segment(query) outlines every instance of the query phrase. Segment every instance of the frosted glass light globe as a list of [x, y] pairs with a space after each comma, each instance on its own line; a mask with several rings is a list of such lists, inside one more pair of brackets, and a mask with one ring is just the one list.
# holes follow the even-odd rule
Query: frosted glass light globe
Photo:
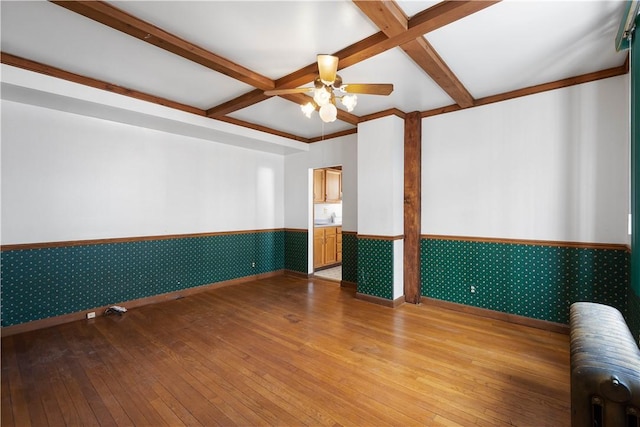
[[317, 105], [322, 106], [323, 106], [329, 103], [331, 98], [331, 93], [324, 87], [315, 90], [314, 98], [313, 98]]
[[330, 103], [325, 105], [324, 105], [320, 108], [319, 113], [320, 118], [325, 122], [327, 123], [335, 121], [337, 117], [337, 110], [336, 106]]
[[352, 112], [355, 107], [357, 104], [357, 96], [354, 94], [349, 94], [351, 95], [346, 95], [342, 98], [342, 102], [345, 107], [346, 107], [348, 112]]
[[301, 109], [304, 115], [308, 118], [310, 118], [312, 113], [315, 109], [315, 108], [311, 102], [309, 102], [301, 106]]

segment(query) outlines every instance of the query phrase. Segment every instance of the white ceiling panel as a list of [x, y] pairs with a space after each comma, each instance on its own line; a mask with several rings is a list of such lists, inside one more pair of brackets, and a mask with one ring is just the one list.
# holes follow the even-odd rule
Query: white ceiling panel
[[[278, 97], [263, 99], [256, 88], [239, 80], [252, 81], [257, 73], [273, 81], [301, 70], [314, 62], [318, 53], [334, 53], [349, 47], [353, 65], [339, 71], [345, 83], [392, 83], [395, 89], [390, 96], [358, 95], [358, 104], [352, 113], [357, 118], [392, 109], [423, 112], [457, 104], [439, 85], [446, 87], [464, 108], [481, 98], [613, 68], [621, 75], [627, 52], [615, 52], [614, 40], [625, 4], [622, 0], [565, 1], [555, 0], [505, 0], [496, 4], [451, 2], [450, 7], [432, 9], [430, 17], [447, 8], [449, 13], [438, 18], [439, 28], [425, 35], [444, 63], [445, 67], [432, 66], [439, 78], [433, 79], [395, 43], [389, 43], [374, 22], [386, 27], [384, 15], [371, 10], [372, 20], [351, 0], [300, 0], [278, 1], [264, 0], [140, 1], [88, 2], [76, 12], [46, 1], [12, 1], [0, 0], [1, 52], [111, 84], [221, 114], [250, 123], [272, 133], [285, 132], [300, 140], [316, 138], [357, 127], [341, 121], [324, 124], [315, 112], [310, 120], [303, 116], [298, 105]], [[145, 21], [222, 59], [235, 63], [247, 69], [228, 72], [234, 79], [141, 40], [148, 30], [139, 21]], [[433, 0], [399, 0], [397, 4], [409, 19], [439, 3]], [[130, 28], [135, 37], [86, 17], [99, 15], [116, 28]], [[425, 64], [432, 60], [428, 52], [417, 49], [411, 54]], [[172, 45], [171, 37], [164, 40], [155, 33], [153, 40], [166, 46]], [[3, 61], [7, 64], [32, 70], [38, 66]], [[459, 89], [447, 70], [452, 71], [465, 88]], [[483, 5], [484, 9], [464, 16], [477, 5]], [[122, 18], [114, 6], [129, 14]], [[65, 74], [49, 73], [64, 80]], [[256, 86], [268, 87], [270, 82], [262, 82]], [[465, 89], [475, 98], [468, 100]], [[452, 15], [459, 19], [447, 23]], [[304, 73], [310, 82], [315, 77]]]
[[401, 7], [407, 17], [410, 18], [420, 12], [439, 3], [439, 1], [413, 0], [404, 0], [395, 2]]
[[315, 61], [318, 53], [331, 54], [357, 41], [365, 38], [379, 31], [351, 1], [304, 1], [122, 1], [112, 2], [115, 6], [208, 50], [272, 79], [280, 78]]
[[26, 58], [78, 74], [200, 108], [206, 109], [253, 89], [252, 87], [195, 63], [181, 58], [149, 44], [98, 23], [46, 1], [1, 1], [1, 44], [3, 52]]
[[425, 36], [474, 97], [479, 98], [619, 66], [625, 61], [626, 53], [615, 53], [614, 40], [623, 9], [623, 3], [619, 1], [512, 1], [507, 0], [430, 33]]
[[353, 113], [359, 115], [366, 115], [392, 107], [407, 112], [428, 110], [439, 107], [454, 104], [453, 100], [420, 68], [398, 47], [339, 71], [344, 83], [394, 83], [394, 89], [390, 96], [366, 95], [358, 95], [358, 104]]

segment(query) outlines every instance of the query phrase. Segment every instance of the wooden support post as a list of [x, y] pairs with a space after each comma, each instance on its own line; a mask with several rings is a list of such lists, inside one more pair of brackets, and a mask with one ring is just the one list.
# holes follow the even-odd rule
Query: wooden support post
[[413, 112], [405, 115], [404, 140], [404, 293], [406, 302], [417, 304], [420, 302], [420, 242], [421, 220], [421, 116], [419, 112]]

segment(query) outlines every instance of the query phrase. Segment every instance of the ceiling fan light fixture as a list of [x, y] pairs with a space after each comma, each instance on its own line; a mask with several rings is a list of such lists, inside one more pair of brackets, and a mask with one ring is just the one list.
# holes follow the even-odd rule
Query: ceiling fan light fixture
[[343, 105], [347, 108], [348, 112], [352, 112], [357, 104], [357, 96], [354, 94], [351, 94], [343, 96], [341, 100]]
[[323, 122], [327, 123], [335, 121], [337, 117], [337, 109], [335, 105], [331, 103], [329, 103], [320, 107], [319, 113], [320, 117], [323, 121]]
[[305, 104], [300, 106], [303, 113], [307, 118], [311, 118], [311, 115], [315, 109], [315, 107], [312, 102], [309, 102]]
[[352, 112], [357, 104], [357, 97], [354, 93], [376, 95], [389, 95], [393, 90], [393, 84], [344, 84], [341, 76], [337, 74], [339, 58], [333, 55], [322, 54], [317, 56], [317, 64], [319, 76], [314, 79], [312, 87], [282, 88], [263, 91], [266, 96], [295, 94], [304, 93], [313, 94], [312, 100], [300, 106], [304, 115], [309, 119], [314, 109], [319, 109], [320, 118], [326, 123], [332, 122], [337, 119], [338, 112], [336, 106], [336, 98], [340, 99], [347, 111]]
[[318, 88], [314, 90], [314, 96], [313, 98], [317, 105], [322, 106], [323, 106], [331, 102], [331, 93], [327, 88], [326, 86], [321, 87], [323, 88]]
[[334, 83], [336, 76], [339, 58], [335, 56], [331, 55], [322, 54], [317, 56], [317, 60], [320, 77], [321, 81], [326, 85], [330, 85]]

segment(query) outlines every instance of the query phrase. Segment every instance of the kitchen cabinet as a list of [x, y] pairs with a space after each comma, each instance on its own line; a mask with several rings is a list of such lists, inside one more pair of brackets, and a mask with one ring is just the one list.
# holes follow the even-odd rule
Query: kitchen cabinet
[[324, 254], [325, 252], [324, 261], [325, 265], [335, 264], [337, 260], [337, 252], [336, 227], [326, 227], [325, 230], [325, 241]]
[[342, 181], [341, 183], [342, 173], [340, 170], [332, 169], [316, 169], [313, 174], [314, 178], [313, 185], [314, 199], [314, 203], [337, 203], [341, 202], [342, 196]]
[[328, 169], [325, 172], [325, 202], [330, 203], [338, 203], [342, 200], [341, 181], [341, 177], [342, 173], [338, 170]]
[[324, 242], [325, 238], [325, 228], [314, 228], [314, 242], [313, 246], [314, 256], [314, 268], [320, 267], [324, 265], [324, 258], [325, 256], [324, 251], [325, 246]]
[[314, 268], [322, 267], [340, 262], [342, 258], [342, 227], [316, 227], [314, 230]]
[[315, 169], [313, 172], [313, 185], [314, 203], [320, 203], [324, 202], [326, 197], [325, 186], [325, 169]]

